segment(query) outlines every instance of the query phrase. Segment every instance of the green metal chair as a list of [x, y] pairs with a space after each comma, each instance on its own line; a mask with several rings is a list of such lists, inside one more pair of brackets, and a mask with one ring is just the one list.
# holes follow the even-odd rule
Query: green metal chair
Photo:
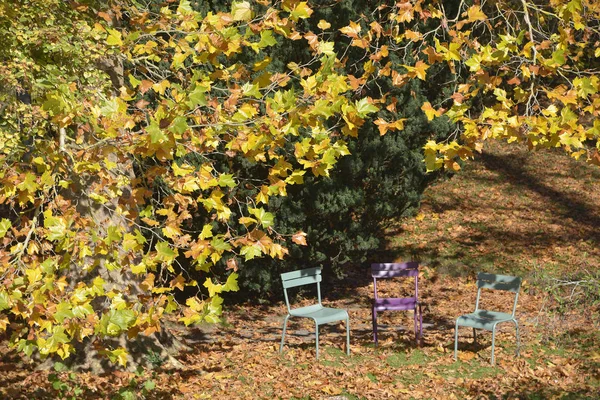
[[[476, 329], [482, 329], [492, 331], [492, 347], [491, 364], [494, 365], [495, 361], [494, 355], [496, 328], [498, 324], [506, 322], [511, 322], [515, 324], [516, 330], [516, 341], [517, 345], [516, 354], [518, 357], [520, 343], [518, 322], [515, 316], [516, 309], [521, 283], [521, 278], [512, 276], [483, 273], [478, 273], [477, 285], [478, 288], [475, 309], [473, 313], [460, 316], [456, 321], [455, 334], [454, 359], [456, 360], [458, 348], [458, 326], [473, 327], [474, 342], [477, 340], [476, 333]], [[481, 289], [489, 289], [507, 291], [515, 294], [512, 314], [501, 312], [484, 310], [479, 309]]]
[[[281, 274], [286, 304], [288, 312], [283, 324], [283, 330], [280, 348], [280, 354], [283, 350], [287, 324], [289, 317], [295, 317], [310, 318], [314, 320], [316, 327], [316, 358], [319, 359], [319, 325], [342, 320], [346, 320], [347, 350], [347, 354], [350, 355], [350, 337], [349, 316], [347, 311], [343, 309], [329, 308], [322, 305], [321, 298], [320, 283], [322, 280], [320, 268], [310, 268]], [[287, 289], [299, 286], [317, 284], [317, 293], [318, 303], [303, 307], [295, 308], [291, 308], [288, 296]]]

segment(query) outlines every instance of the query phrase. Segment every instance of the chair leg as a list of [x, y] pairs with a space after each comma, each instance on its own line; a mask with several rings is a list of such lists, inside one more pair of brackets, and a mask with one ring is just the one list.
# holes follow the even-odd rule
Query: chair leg
[[282, 337], [281, 341], [280, 348], [279, 352], [282, 353], [283, 349], [285, 336], [287, 323], [290, 316], [289, 314], [285, 317], [283, 325]]
[[474, 343], [478, 342], [477, 341], [477, 337], [476, 328], [473, 328], [473, 333]]
[[319, 357], [319, 325], [318, 325], [315, 320], [316, 330], [316, 358], [318, 361]]
[[419, 305], [419, 309], [420, 323], [419, 328], [420, 326], [420, 332], [419, 337], [420, 335], [420, 340], [423, 341], [423, 322], [422, 307], [420, 303]]
[[492, 334], [492, 338], [491, 357], [491, 364], [494, 365], [495, 365], [495, 357], [494, 353], [495, 349], [495, 343], [496, 327], [496, 323], [493, 327]]
[[349, 317], [346, 321], [347, 339], [347, 355], [350, 355], [350, 332]]
[[414, 312], [414, 328], [415, 336], [417, 344], [418, 346], [419, 340], [418, 321], [417, 311], [417, 307], [415, 307]]
[[373, 307], [372, 312], [372, 317], [373, 333], [375, 345], [377, 345], [378, 341], [377, 328], [377, 312]]
[[512, 320], [514, 321], [516, 329], [516, 341], [517, 345], [516, 350], [516, 356], [519, 356], [520, 354], [520, 340], [519, 331], [519, 327], [518, 323], [516, 319]]
[[458, 345], [458, 323], [456, 323], [455, 328], [455, 337], [454, 354], [454, 359], [456, 362], [457, 357]]

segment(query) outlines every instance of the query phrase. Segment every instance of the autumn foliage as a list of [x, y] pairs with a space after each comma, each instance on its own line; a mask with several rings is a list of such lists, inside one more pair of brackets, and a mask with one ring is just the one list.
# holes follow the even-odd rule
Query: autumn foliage
[[[221, 293], [238, 290], [238, 271], [246, 261], [261, 257], [283, 259], [289, 252], [285, 241], [308, 246], [302, 227], [287, 237], [274, 229], [273, 199], [284, 196], [291, 187], [303, 184], [306, 177], [329, 177], [339, 159], [349, 153], [348, 141], [357, 136], [365, 123], [374, 123], [381, 135], [401, 135], [407, 121], [396, 113], [396, 98], [371, 91], [384, 76], [398, 89], [414, 81], [436, 81], [443, 70], [455, 79], [444, 83], [449, 98], [439, 100], [439, 93], [423, 100], [420, 108], [428, 120], [447, 119], [457, 128], [445, 141], [436, 142], [436, 132], [423, 132], [426, 169], [459, 168], [458, 159], [470, 159], [488, 137], [527, 142], [532, 147], [561, 147], [575, 157], [598, 163], [598, 78], [599, 5], [591, 0], [553, 1], [546, 5], [515, 1], [467, 2], [414, 1], [383, 4], [338, 30], [350, 42], [346, 48], [335, 47], [329, 21], [318, 21], [318, 31], [304, 30], [303, 21], [311, 17], [314, 5], [304, 1], [234, 1], [227, 12], [200, 13], [187, 0], [149, 3], [145, 8], [133, 1], [75, 2], [29, 0], [15, 7], [8, 1], [0, 1], [1, 56], [6, 61], [0, 68], [0, 242], [0, 330], [9, 333], [11, 344], [26, 354], [70, 356], [76, 343], [92, 341], [97, 352], [124, 366], [131, 358], [125, 343], [133, 337], [161, 332], [161, 319], [174, 312], [184, 324], [219, 321], [223, 301]], [[308, 60], [276, 67], [270, 50], [280, 43], [295, 43], [311, 54]], [[217, 264], [227, 269], [229, 276], [218, 283], [210, 273]], [[347, 65], [346, 50], [364, 53], [358, 64]], [[241, 162], [257, 167], [251, 177], [240, 167]], [[388, 117], [368, 118], [384, 108]]]

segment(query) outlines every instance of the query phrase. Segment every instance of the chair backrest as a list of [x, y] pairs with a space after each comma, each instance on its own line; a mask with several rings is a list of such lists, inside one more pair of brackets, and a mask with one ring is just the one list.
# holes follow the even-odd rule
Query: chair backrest
[[477, 285], [478, 289], [475, 310], [479, 310], [479, 304], [481, 289], [488, 289], [506, 291], [515, 293], [512, 315], [514, 318], [522, 279], [519, 277], [504, 275], [485, 273], [478, 273], [477, 280]]
[[409, 261], [411, 262], [395, 263], [375, 263], [371, 264], [371, 272], [374, 283], [374, 296], [376, 300], [378, 298], [377, 289], [377, 279], [385, 279], [399, 277], [415, 277], [415, 298], [418, 298], [418, 276], [419, 272], [418, 270], [419, 264], [415, 261]]
[[320, 282], [322, 281], [321, 268], [315, 267], [316, 268], [311, 268], [294, 271], [280, 274], [284, 290], [284, 295], [288, 312], [291, 310], [287, 289], [300, 286], [315, 284], [317, 285], [317, 292], [318, 304], [321, 304], [321, 299]]

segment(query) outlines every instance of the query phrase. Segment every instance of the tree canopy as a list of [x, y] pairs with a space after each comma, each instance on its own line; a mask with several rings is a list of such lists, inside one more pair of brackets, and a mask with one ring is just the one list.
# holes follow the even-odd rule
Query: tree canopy
[[[76, 343], [92, 339], [97, 350], [122, 366], [129, 360], [126, 339], [159, 332], [163, 315], [176, 312], [183, 323], [218, 322], [223, 300], [220, 293], [238, 290], [238, 271], [245, 262], [262, 257], [284, 259], [292, 246], [309, 244], [301, 226], [282, 233], [275, 229], [276, 211], [286, 195], [307, 181], [329, 177], [365, 124], [375, 124], [379, 136], [395, 135], [422, 147], [426, 169], [460, 169], [459, 159], [469, 159], [489, 137], [527, 143], [531, 148], [560, 147], [574, 156], [600, 165], [598, 112], [599, 4], [590, 0], [553, 0], [547, 4], [508, 0], [447, 2], [420, 0], [382, 4], [333, 30], [334, 17], [310, 22], [315, 9], [337, 3], [297, 1], [233, 1], [223, 12], [208, 11], [187, 0], [142, 3], [127, 0], [74, 2], [26, 0], [17, 5], [0, 0], [0, 91], [0, 331], [9, 331], [12, 344], [28, 355], [70, 357]], [[398, 106], [413, 107], [410, 118], [422, 118], [421, 128], [410, 131], [408, 117]], [[217, 283], [209, 271], [217, 264], [227, 268], [227, 278]], [[281, 48], [298, 49], [284, 65], [276, 56]]]

